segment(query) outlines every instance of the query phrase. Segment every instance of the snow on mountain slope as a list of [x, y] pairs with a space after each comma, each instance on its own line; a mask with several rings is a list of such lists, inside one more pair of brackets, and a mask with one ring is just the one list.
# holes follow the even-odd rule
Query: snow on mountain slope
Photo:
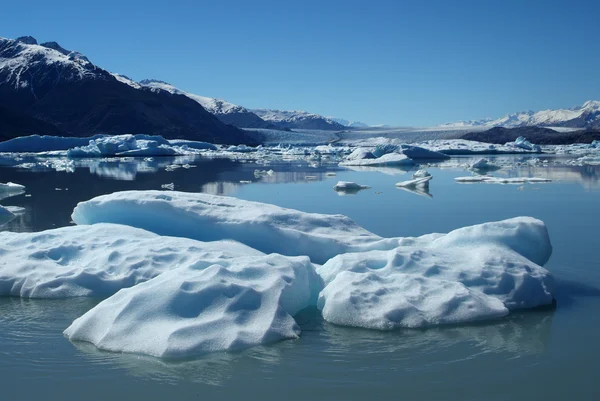
[[276, 124], [281, 128], [294, 129], [310, 129], [333, 130], [342, 130], [346, 128], [345, 126], [326, 117], [304, 111], [292, 111], [268, 109], [253, 109], [252, 111], [264, 120]]
[[549, 109], [536, 112], [532, 111], [519, 112], [507, 115], [497, 119], [488, 118], [480, 120], [459, 121], [454, 123], [443, 124], [442, 127], [484, 127], [488, 128], [499, 127], [513, 128], [529, 126], [556, 127], [587, 128], [596, 128], [600, 127], [600, 101], [587, 101], [583, 105], [574, 107], [570, 109]]
[[173, 94], [178, 94], [183, 95], [197, 102], [209, 112], [219, 118], [222, 122], [242, 128], [274, 128], [272, 124], [266, 122], [254, 113], [241, 106], [233, 104], [223, 100], [219, 99], [201, 96], [184, 91], [179, 89], [174, 86], [163, 81], [151, 79], [139, 81], [139, 85], [154, 90], [163, 90]]
[[93, 65], [86, 57], [77, 52], [68, 51], [60, 46], [55, 42], [49, 42], [39, 45], [33, 37], [22, 37], [15, 40], [0, 37], [0, 83], [9, 84], [17, 88], [26, 88], [30, 87], [32, 76], [42, 68], [53, 67], [59, 74], [60, 79], [65, 80], [106, 77], [102, 70]]
[[353, 121], [341, 118], [331, 117], [326, 117], [331, 120], [347, 127], [356, 128], [364, 128], [369, 127], [369, 125], [365, 123], [358, 121]]

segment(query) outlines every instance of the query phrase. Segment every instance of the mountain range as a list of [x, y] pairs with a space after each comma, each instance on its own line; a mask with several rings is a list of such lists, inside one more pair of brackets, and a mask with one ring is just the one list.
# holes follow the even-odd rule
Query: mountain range
[[500, 127], [508, 128], [529, 127], [561, 127], [570, 128], [593, 129], [600, 128], [600, 101], [587, 101], [583, 105], [574, 107], [569, 109], [549, 109], [536, 112], [532, 111], [519, 112], [507, 115], [497, 119], [490, 118], [478, 120], [460, 121], [452, 123], [444, 124], [440, 127], [454, 127], [458, 128], [481, 127], [487, 128]]
[[97, 134], [148, 133], [170, 138], [190, 139], [229, 144], [240, 143], [253, 144], [254, 136], [239, 128], [341, 130], [347, 128], [326, 117], [301, 111], [250, 110], [223, 100], [195, 95], [160, 80], [145, 80], [137, 82], [123, 75], [112, 73], [95, 65], [81, 53], [68, 50], [55, 42], [38, 43], [31, 35], [14, 39], [0, 38], [0, 140], [31, 134], [42, 134], [68, 136], [88, 136]]
[[0, 138], [4, 139], [29, 134], [57, 134], [67, 136], [88, 136], [97, 134], [150, 133], [169, 138], [181, 138], [231, 144], [255, 142], [244, 131], [222, 122], [196, 102], [185, 96], [174, 95], [166, 91], [154, 91], [146, 87], [135, 88], [120, 81], [107, 71], [95, 65], [80, 53], [66, 50], [55, 42], [39, 43], [32, 37], [23, 37], [15, 40], [0, 38], [0, 107], [7, 120], [1, 125]]

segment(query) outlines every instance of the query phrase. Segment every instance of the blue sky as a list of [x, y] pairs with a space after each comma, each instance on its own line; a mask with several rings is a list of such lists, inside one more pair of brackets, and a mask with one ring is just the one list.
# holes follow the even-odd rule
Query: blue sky
[[164, 80], [192, 93], [225, 99], [244, 106], [303, 110], [378, 124], [423, 126], [464, 119], [501, 116], [509, 112], [573, 106], [591, 99], [600, 100], [600, 48], [596, 28], [600, 1], [490, 1], [351, 1], [233, 1], [120, 1], [106, 0], [95, 2], [30, 0], [25, 3], [13, 1], [3, 4], [0, 36], [12, 38], [30, 34], [40, 41], [57, 41], [64, 47], [82, 52], [94, 63], [108, 70], [125, 74], [134, 79], [153, 78]]

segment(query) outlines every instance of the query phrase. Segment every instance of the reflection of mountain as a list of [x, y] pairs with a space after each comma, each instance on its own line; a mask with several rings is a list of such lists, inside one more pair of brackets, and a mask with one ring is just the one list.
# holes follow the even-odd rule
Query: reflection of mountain
[[558, 166], [548, 166], [546, 167], [521, 165], [508, 172], [508, 177], [534, 177], [547, 178], [556, 181], [578, 182], [587, 190], [600, 188], [600, 166], [568, 166], [564, 165]]

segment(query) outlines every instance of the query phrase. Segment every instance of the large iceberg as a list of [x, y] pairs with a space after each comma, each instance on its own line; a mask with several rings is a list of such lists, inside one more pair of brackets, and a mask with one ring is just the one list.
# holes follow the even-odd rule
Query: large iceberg
[[[387, 153], [380, 157], [374, 158], [369, 158], [367, 153], [365, 154], [366, 158], [360, 159], [356, 158], [348, 159], [338, 164], [341, 166], [409, 166], [414, 165], [414, 161], [410, 158], [404, 154], [398, 153]], [[352, 156], [353, 154], [349, 155]]]
[[67, 151], [67, 156], [71, 158], [78, 158], [118, 156], [120, 157], [131, 156], [172, 156], [178, 154], [167, 140], [159, 136], [135, 135], [118, 135], [116, 136], [108, 136], [90, 140], [88, 145], [72, 148]]
[[278, 253], [291, 256], [309, 256], [314, 263], [323, 263], [340, 253], [357, 252], [374, 249], [394, 249], [398, 240], [382, 238], [364, 229], [346, 216], [306, 213], [269, 204], [241, 200], [236, 198], [197, 193], [153, 191], [124, 191], [98, 197], [78, 204], [72, 215], [73, 221], [78, 224], [113, 223], [130, 225], [163, 235], [185, 237], [203, 241], [226, 239], [236, 240], [265, 253]]
[[168, 271], [151, 280], [120, 292], [104, 301], [76, 320], [64, 332], [69, 339], [91, 342], [101, 349], [112, 351], [146, 354], [164, 358], [185, 358], [209, 352], [238, 350], [257, 345], [299, 337], [300, 329], [293, 316], [302, 309], [315, 303], [316, 295], [320, 288], [320, 281], [307, 257], [288, 258], [278, 255], [238, 258], [208, 266], [203, 263], [189, 265]]
[[326, 283], [318, 304], [325, 319], [335, 324], [386, 330], [401, 327], [415, 328], [442, 324], [461, 323], [503, 316], [511, 309], [528, 308], [551, 304], [553, 300], [554, 282], [549, 272], [541, 267], [549, 258], [552, 250], [546, 228], [541, 221], [530, 218], [516, 218], [500, 222], [483, 224], [456, 230], [448, 234], [433, 234], [415, 238], [406, 238], [399, 241], [399, 247], [393, 250], [343, 254], [333, 258], [316, 270]]
[[[105, 350], [146, 354], [167, 358], [183, 358], [207, 352], [233, 350], [299, 336], [300, 330], [293, 318], [303, 307], [318, 306], [326, 320], [334, 324], [379, 329], [414, 328], [498, 318], [516, 309], [552, 304], [555, 284], [550, 273], [542, 267], [553, 252], [546, 227], [540, 220], [524, 217], [458, 229], [446, 234], [431, 234], [418, 237], [383, 238], [369, 232], [344, 216], [306, 213], [277, 206], [212, 195], [161, 191], [130, 191], [101, 196], [79, 204], [71, 215], [78, 225], [36, 233], [0, 232], [0, 295], [45, 298], [86, 296], [109, 297], [76, 321], [64, 332], [70, 339], [88, 341]], [[416, 176], [429, 177], [423, 170]]]
[[17, 296], [29, 298], [60, 298], [85, 296], [104, 297], [111, 295], [119, 290], [148, 280], [174, 267], [192, 264], [207, 266], [240, 256], [261, 256], [260, 252], [233, 241], [201, 242], [183, 238], [164, 237], [133, 227], [109, 224], [99, 224], [91, 226], [72, 226], [35, 233], [0, 232], [0, 296]]

